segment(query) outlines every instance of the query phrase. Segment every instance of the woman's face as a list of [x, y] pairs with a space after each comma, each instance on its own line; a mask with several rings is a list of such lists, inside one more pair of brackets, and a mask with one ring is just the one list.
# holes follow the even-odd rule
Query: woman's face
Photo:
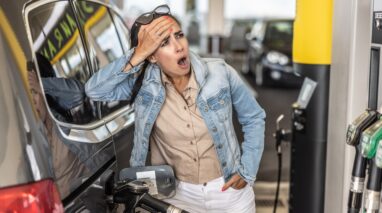
[[170, 28], [171, 32], [169, 37], [162, 41], [161, 45], [159, 47], [150, 58], [150, 61], [158, 64], [162, 70], [169, 76], [173, 78], [181, 77], [187, 75], [190, 71], [190, 63], [188, 42], [186, 38], [179, 25], [176, 22], [171, 29]]

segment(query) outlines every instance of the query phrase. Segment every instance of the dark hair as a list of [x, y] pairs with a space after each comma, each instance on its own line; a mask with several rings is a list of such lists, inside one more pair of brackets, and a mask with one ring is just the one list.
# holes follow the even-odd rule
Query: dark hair
[[35, 53], [37, 62], [40, 72], [40, 74], [41, 78], [56, 77], [55, 74], [53, 67], [49, 60], [40, 53], [38, 52]]

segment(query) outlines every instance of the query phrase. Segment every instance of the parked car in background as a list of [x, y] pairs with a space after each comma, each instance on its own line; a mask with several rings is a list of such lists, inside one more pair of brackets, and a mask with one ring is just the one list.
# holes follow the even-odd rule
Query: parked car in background
[[243, 63], [247, 63], [243, 67], [244, 73], [251, 73], [255, 75], [256, 79], [256, 85], [261, 86], [271, 85], [278, 86], [301, 86], [303, 79], [295, 74], [292, 65], [292, 52], [293, 30], [293, 19], [269, 19], [267, 20], [260, 20], [255, 23], [250, 33], [246, 36], [248, 44], [248, 48], [247, 60]]
[[250, 32], [253, 25], [255, 21], [254, 19], [236, 19], [238, 20], [233, 20], [233, 22], [228, 39], [227, 40], [227, 47], [229, 51], [236, 52], [246, 52], [248, 49], [248, 44], [246, 39], [246, 35]]

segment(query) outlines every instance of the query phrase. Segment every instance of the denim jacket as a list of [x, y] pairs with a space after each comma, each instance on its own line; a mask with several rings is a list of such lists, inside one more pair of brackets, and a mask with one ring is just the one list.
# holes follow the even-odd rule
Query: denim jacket
[[[258, 169], [264, 146], [265, 112], [259, 105], [236, 71], [220, 59], [202, 59], [190, 51], [190, 60], [195, 73], [196, 82], [200, 85], [196, 101], [198, 107], [212, 137], [225, 181], [228, 181], [233, 174], [237, 173], [247, 182], [251, 185], [254, 183]], [[156, 64], [151, 64], [147, 67], [141, 88], [135, 100], [135, 121], [134, 144], [130, 161], [130, 166], [144, 166], [146, 160], [149, 144], [149, 140], [153, 125], [165, 100], [165, 89], [161, 81], [160, 69]], [[102, 101], [129, 100], [138, 73], [143, 62], [126, 73], [123, 70], [134, 51], [133, 48], [124, 56], [102, 68], [86, 83], [85, 88], [87, 96], [94, 100]], [[232, 119], [232, 109], [235, 109], [244, 134], [244, 140], [240, 147], [234, 129]]]
[[44, 89], [45, 94], [51, 96], [54, 100], [61, 108], [65, 110], [69, 110], [79, 105], [84, 102], [85, 97], [85, 93], [83, 84], [79, 81], [73, 78], [62, 78], [50, 77], [48, 78], [41, 78]]

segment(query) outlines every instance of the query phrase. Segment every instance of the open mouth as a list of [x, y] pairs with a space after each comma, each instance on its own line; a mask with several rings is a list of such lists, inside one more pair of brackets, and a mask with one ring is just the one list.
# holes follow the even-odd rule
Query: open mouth
[[178, 65], [185, 66], [187, 61], [187, 58], [185, 57], [183, 57], [178, 60]]

